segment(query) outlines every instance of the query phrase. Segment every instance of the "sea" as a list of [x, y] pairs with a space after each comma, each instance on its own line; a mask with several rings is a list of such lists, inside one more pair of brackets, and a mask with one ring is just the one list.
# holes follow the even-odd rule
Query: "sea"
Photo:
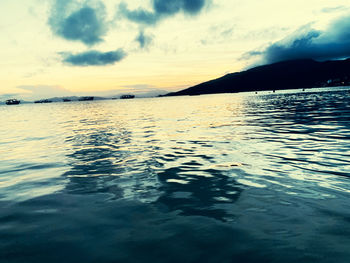
[[341, 263], [350, 262], [350, 87], [301, 90], [273, 91], [192, 96], [70, 102], [40, 104], [0, 105], [0, 263], [63, 262], [129, 263], [138, 262], [212, 262], [216, 263], [283, 262], [328, 262]]

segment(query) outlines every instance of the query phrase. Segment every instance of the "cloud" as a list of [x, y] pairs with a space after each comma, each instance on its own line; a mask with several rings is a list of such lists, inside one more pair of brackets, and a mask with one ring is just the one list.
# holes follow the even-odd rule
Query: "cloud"
[[96, 44], [103, 41], [103, 36], [107, 33], [108, 25], [106, 22], [106, 16], [105, 7], [102, 2], [95, 2], [94, 4], [90, 1], [79, 5], [76, 1], [62, 0], [56, 0], [51, 9], [49, 20], [49, 25], [51, 28], [52, 32], [58, 36], [71, 41], [79, 41], [89, 46]]
[[152, 0], [151, 3], [152, 11], [147, 10], [140, 8], [134, 10], [130, 10], [125, 3], [121, 3], [119, 7], [119, 14], [136, 23], [142, 24], [153, 25], [160, 21], [160, 20], [174, 15], [181, 12], [188, 15], [195, 15], [202, 11], [205, 6], [209, 0], [171, 0], [173, 1], [165, 0]]
[[64, 53], [60, 54], [62, 55], [64, 59], [63, 61], [68, 64], [74, 66], [101, 66], [110, 65], [122, 60], [126, 55], [126, 53], [121, 49], [115, 50], [117, 51], [103, 52], [96, 51], [94, 50], [75, 54], [69, 53]]
[[156, 13], [162, 15], [172, 15], [182, 11], [187, 14], [192, 14], [192, 15], [196, 14], [200, 12], [204, 6], [206, 2], [205, 0], [175, 0], [171, 1], [165, 0], [154, 0], [152, 1], [153, 5], [153, 8]]
[[120, 14], [125, 17], [129, 20], [139, 24], [143, 24], [152, 25], [156, 24], [159, 20], [160, 18], [156, 13], [146, 10], [139, 8], [135, 10], [130, 10], [125, 3], [121, 3], [119, 6], [119, 14]]
[[327, 7], [322, 9], [321, 12], [328, 13], [336, 12], [341, 11], [345, 11], [343, 10], [349, 9], [345, 6], [337, 6], [335, 7]]
[[201, 45], [206, 45], [216, 43], [221, 43], [229, 41], [233, 41], [232, 40], [233, 33], [235, 29], [235, 26], [228, 25], [227, 23], [223, 23], [221, 24], [217, 24], [210, 27], [207, 33], [204, 38], [200, 40]]
[[309, 26], [305, 26], [297, 31], [298, 33], [272, 44], [262, 51], [255, 50], [247, 53], [242, 57], [249, 58], [256, 56], [261, 57], [263, 63], [272, 63], [286, 60], [301, 59], [309, 59], [309, 58], [321, 61], [331, 59], [341, 59], [350, 57], [350, 16], [345, 16], [333, 21], [326, 30], [321, 31], [313, 29]]
[[135, 40], [139, 43], [140, 47], [141, 48], [143, 49], [148, 47], [152, 42], [153, 41], [153, 37], [150, 35], [146, 35], [143, 30], [141, 30]]

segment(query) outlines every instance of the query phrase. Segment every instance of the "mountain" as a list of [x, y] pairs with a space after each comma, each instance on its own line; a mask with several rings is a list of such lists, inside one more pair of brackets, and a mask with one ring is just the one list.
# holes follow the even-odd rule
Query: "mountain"
[[193, 95], [220, 93], [231, 93], [249, 91], [276, 90], [332, 86], [341, 86], [350, 85], [350, 58], [345, 60], [319, 62], [309, 59], [285, 61], [253, 68], [245, 71], [228, 74], [220, 78], [208, 81], [180, 91], [166, 94], [166, 96]]

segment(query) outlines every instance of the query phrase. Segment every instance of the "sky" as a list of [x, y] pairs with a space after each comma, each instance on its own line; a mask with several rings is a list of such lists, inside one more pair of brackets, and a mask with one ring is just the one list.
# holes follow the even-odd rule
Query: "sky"
[[175, 91], [230, 73], [240, 71], [254, 66], [291, 59], [310, 58], [317, 60], [342, 59], [350, 57], [350, 0], [215, 0], [49, 0], [0, 0], [0, 15], [0, 100], [14, 97], [29, 100], [59, 96], [90, 95], [108, 96], [118, 94]]

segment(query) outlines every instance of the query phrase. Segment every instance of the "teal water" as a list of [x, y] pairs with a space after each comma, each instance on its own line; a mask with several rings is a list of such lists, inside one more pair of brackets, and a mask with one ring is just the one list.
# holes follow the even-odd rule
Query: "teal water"
[[0, 106], [0, 262], [297, 262], [349, 262], [350, 255], [350, 89], [336, 90], [319, 89], [306, 92], [296, 91], [210, 95], [145, 99], [37, 104], [25, 104], [14, 106]]

